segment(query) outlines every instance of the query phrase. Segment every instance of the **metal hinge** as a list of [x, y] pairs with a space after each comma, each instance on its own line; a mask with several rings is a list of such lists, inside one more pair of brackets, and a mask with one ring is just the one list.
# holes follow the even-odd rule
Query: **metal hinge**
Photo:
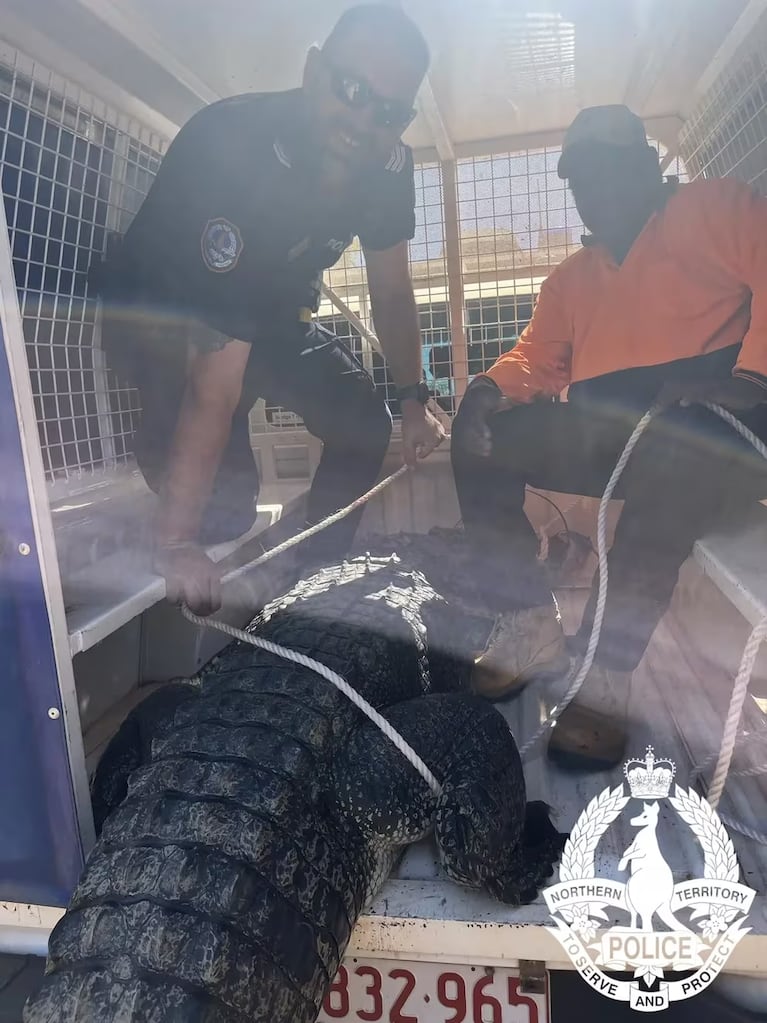
[[535, 960], [519, 960], [520, 985], [520, 989], [523, 993], [534, 994], [542, 994], [546, 992], [547, 979], [545, 961]]

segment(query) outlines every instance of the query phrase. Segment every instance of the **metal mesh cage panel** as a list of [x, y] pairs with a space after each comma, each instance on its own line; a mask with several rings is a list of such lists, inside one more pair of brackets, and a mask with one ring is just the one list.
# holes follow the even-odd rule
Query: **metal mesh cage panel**
[[[10, 49], [0, 47], [0, 109], [2, 182], [45, 464], [49, 479], [79, 477], [129, 460], [138, 404], [135, 392], [119, 383], [101, 362], [95, 303], [88, 299], [85, 274], [94, 255], [103, 251], [108, 231], [124, 232], [151, 185], [167, 142]], [[436, 161], [416, 166], [416, 233], [408, 248], [421, 329], [423, 370], [434, 396], [447, 413], [455, 410], [458, 380], [469, 380], [514, 345], [529, 320], [542, 281], [555, 266], [579, 247], [582, 227], [570, 193], [557, 174], [558, 146], [461, 159], [456, 163], [451, 257], [448, 261], [447, 205], [442, 166]], [[742, 172], [753, 166], [754, 146], [736, 162], [736, 137], [754, 139], [764, 118], [765, 68], [756, 46], [750, 58], [719, 81], [687, 128], [682, 154], [694, 173], [722, 173], [722, 160]], [[391, 378], [376, 344], [362, 250], [356, 242], [327, 274], [319, 321], [346, 341], [385, 392], [392, 413], [399, 415]], [[255, 433], [304, 428], [299, 416], [260, 402], [250, 420]], [[460, 290], [467, 359], [455, 365], [456, 295]], [[733, 109], [751, 118], [733, 138]], [[668, 171], [687, 177], [684, 165], [677, 159]], [[353, 324], [338, 306], [351, 311]]]
[[[446, 267], [444, 202], [441, 166], [437, 163], [422, 163], [415, 167], [415, 235], [409, 245], [409, 260], [421, 328], [423, 369], [433, 392], [445, 409], [453, 409], [454, 386], [447, 306], [447, 271]], [[364, 258], [359, 242], [355, 241], [343, 254], [339, 262], [326, 273], [324, 281], [327, 290], [319, 311], [318, 321], [347, 344], [371, 374], [377, 386], [384, 390], [388, 406], [396, 420], [399, 414], [392, 378], [379, 351], [368, 335], [375, 336]], [[262, 414], [257, 411], [251, 420], [253, 432], [260, 433], [279, 428], [301, 428], [301, 420], [287, 411], [267, 403]], [[333, 297], [337, 297], [362, 324], [363, 333], [334, 306]]]
[[86, 274], [93, 257], [103, 251], [108, 231], [123, 231], [147, 191], [165, 147], [165, 141], [11, 49], [3, 46], [0, 50], [0, 166], [5, 207], [46, 474], [49, 479], [81, 477], [99, 468], [112, 466], [129, 459], [137, 402], [135, 393], [118, 382], [103, 366], [98, 340], [96, 305], [87, 295]]
[[532, 315], [534, 301], [543, 280], [556, 265], [579, 247], [583, 227], [565, 183], [557, 176], [556, 169], [561, 150], [551, 147], [460, 160], [458, 168], [458, 192], [461, 259], [466, 316], [469, 378], [488, 369], [500, 354], [513, 346]]
[[767, 194], [767, 15], [764, 16], [731, 58], [724, 69], [700, 100], [688, 119], [682, 132], [680, 150], [691, 178], [734, 176], [754, 186], [763, 194]]

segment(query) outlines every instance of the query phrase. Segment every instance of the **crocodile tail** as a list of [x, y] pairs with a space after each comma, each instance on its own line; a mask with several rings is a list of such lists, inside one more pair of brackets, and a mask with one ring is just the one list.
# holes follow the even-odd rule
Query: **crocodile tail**
[[[211, 804], [203, 811], [209, 826], [214, 820], [221, 833], [218, 841], [197, 842], [186, 828], [178, 828], [180, 805], [172, 806], [170, 799], [145, 799], [125, 805], [106, 825], [104, 835], [96, 847], [68, 909], [51, 934], [46, 974], [41, 988], [26, 1006], [23, 1023], [74, 1023], [78, 1021], [164, 1023], [243, 1023], [254, 1021], [315, 1020], [314, 1005], [307, 1000], [301, 983], [282, 960], [282, 950], [268, 947], [263, 932], [264, 921], [276, 915], [287, 923], [291, 911], [274, 903], [268, 886], [254, 866], [224, 851], [234, 819]], [[178, 843], [149, 844], [162, 817], [178, 831]], [[111, 824], [130, 831], [125, 841], [117, 840]], [[305, 970], [318, 966], [309, 946]]]
[[152, 744], [152, 760], [132, 773], [123, 802], [109, 814], [66, 912], [52, 932], [44, 982], [25, 1007], [23, 1023], [275, 1023], [314, 1023], [349, 939], [364, 889], [356, 873], [365, 869], [351, 836], [324, 816], [313, 801], [313, 781], [322, 768], [307, 748], [247, 721], [255, 705], [242, 691], [237, 696], [237, 719], [227, 718], [223, 699], [199, 697], [178, 707], [173, 729]]
[[442, 697], [453, 704], [452, 729], [447, 733], [455, 737], [442, 774], [444, 784], [435, 815], [435, 831], [442, 864], [448, 876], [460, 884], [485, 890], [503, 902], [517, 905], [533, 901], [551, 873], [564, 845], [564, 840], [551, 823], [549, 808], [542, 803], [527, 803], [524, 774], [519, 752], [506, 722], [498, 710], [480, 697]]

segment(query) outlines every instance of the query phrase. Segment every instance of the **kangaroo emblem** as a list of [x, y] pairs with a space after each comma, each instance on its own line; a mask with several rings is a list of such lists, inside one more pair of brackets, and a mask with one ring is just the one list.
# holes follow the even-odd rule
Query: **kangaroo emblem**
[[626, 898], [631, 916], [631, 930], [636, 929], [639, 916], [642, 931], [652, 931], [653, 916], [657, 915], [672, 931], [688, 931], [687, 927], [675, 918], [670, 904], [674, 888], [673, 875], [659, 847], [656, 832], [659, 814], [659, 803], [643, 803], [643, 812], [630, 820], [631, 825], [641, 828], [619, 862], [618, 869], [624, 872], [630, 864], [631, 875], [625, 889]]

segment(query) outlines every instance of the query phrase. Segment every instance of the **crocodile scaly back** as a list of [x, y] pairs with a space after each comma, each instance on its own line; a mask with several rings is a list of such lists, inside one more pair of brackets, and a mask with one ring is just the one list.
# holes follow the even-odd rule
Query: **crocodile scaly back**
[[321, 570], [264, 609], [250, 626], [262, 636], [316, 658], [340, 674], [393, 723], [439, 778], [444, 790], [438, 799], [391, 743], [329, 683], [311, 671], [245, 644], [233, 643], [212, 660], [191, 684], [152, 697], [126, 720], [104, 755], [93, 783], [101, 831], [66, 913], [51, 936], [45, 982], [25, 1008], [25, 1023], [314, 1023], [358, 919], [382, 885], [405, 846], [432, 832], [448, 877], [515, 905], [531, 900], [549, 875], [564, 843], [541, 805], [526, 803], [524, 777], [516, 745], [503, 718], [490, 704], [466, 692], [470, 658], [490, 623], [449, 590], [445, 561], [431, 579], [435, 542], [449, 557], [450, 538], [376, 538], [373, 552]]

